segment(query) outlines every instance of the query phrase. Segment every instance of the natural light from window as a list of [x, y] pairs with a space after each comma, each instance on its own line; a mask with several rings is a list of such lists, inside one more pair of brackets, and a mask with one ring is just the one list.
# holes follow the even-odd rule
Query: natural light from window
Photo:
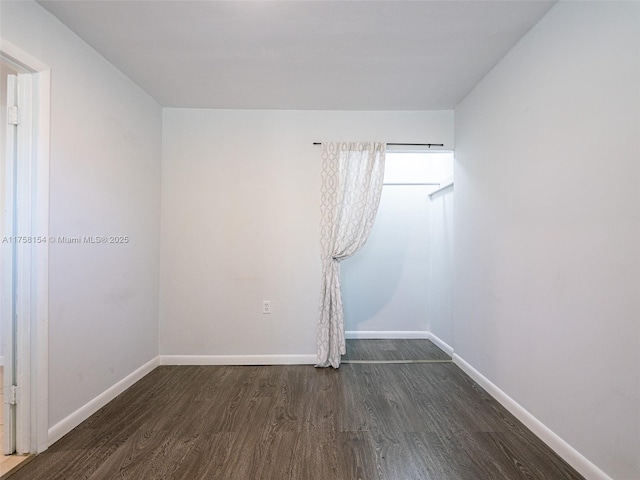
[[427, 152], [394, 152], [386, 151], [384, 184], [408, 184], [417, 183], [422, 184], [429, 183], [442, 184], [451, 182], [453, 175], [453, 152], [449, 151]]

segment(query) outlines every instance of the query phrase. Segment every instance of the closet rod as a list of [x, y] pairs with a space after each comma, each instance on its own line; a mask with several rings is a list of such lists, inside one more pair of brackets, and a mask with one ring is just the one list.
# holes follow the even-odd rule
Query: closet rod
[[[433, 147], [444, 147], [444, 144], [440, 143], [441, 144], [425, 143], [427, 144], [409, 143], [386, 143], [387, 146], [418, 146], [430, 148]], [[321, 142], [313, 142], [313, 145], [320, 145], [323, 143]]]
[[434, 183], [420, 182], [416, 183], [398, 182], [390, 182], [388, 183], [383, 183], [383, 186], [440, 186], [440, 183]]

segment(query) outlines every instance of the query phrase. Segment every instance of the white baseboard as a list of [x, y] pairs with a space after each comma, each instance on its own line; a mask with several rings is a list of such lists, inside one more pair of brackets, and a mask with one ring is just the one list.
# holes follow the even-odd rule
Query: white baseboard
[[345, 331], [345, 338], [348, 339], [429, 339], [429, 332], [425, 331]]
[[4, 356], [0, 356], [0, 366], [4, 366]]
[[453, 361], [458, 366], [477, 383], [554, 451], [588, 480], [612, 480], [610, 477], [530, 413], [513, 399], [474, 368], [458, 355], [454, 353]]
[[453, 357], [453, 351], [454, 353], [453, 347], [450, 346], [445, 342], [435, 335], [429, 331], [428, 338], [431, 341], [448, 355]]
[[48, 445], [50, 446], [85, 420], [94, 413], [149, 373], [159, 365], [159, 357], [155, 357], [105, 391], [71, 414], [53, 426], [48, 431]]
[[300, 354], [298, 355], [162, 355], [159, 357], [160, 361], [160, 365], [282, 365], [286, 364], [291, 365], [303, 364], [304, 365], [317, 363], [317, 358], [315, 354], [311, 355]]

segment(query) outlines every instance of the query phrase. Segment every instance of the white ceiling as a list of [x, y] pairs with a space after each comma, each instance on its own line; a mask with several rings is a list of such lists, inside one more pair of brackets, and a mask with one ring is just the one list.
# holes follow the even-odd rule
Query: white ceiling
[[482, 78], [548, 10], [554, 1], [328, 1], [286, 1], [84, 0], [42, 0], [41, 4], [151, 95], [163, 106], [215, 108], [368, 110], [425, 110], [454, 108]]

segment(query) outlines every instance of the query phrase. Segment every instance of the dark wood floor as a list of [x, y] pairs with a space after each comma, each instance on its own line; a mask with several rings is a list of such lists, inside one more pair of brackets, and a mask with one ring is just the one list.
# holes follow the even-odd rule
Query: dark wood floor
[[412, 364], [345, 364], [338, 370], [298, 366], [160, 366], [12, 476], [11, 480], [147, 479], [302, 480], [409, 480], [580, 479], [579, 475], [452, 363], [416, 363]]
[[347, 349], [347, 353], [342, 358], [342, 362], [358, 362], [362, 361], [369, 362], [377, 361], [384, 362], [421, 362], [444, 361], [451, 361], [451, 357], [446, 354], [432, 342], [428, 340], [418, 339], [350, 339], [346, 341]]

